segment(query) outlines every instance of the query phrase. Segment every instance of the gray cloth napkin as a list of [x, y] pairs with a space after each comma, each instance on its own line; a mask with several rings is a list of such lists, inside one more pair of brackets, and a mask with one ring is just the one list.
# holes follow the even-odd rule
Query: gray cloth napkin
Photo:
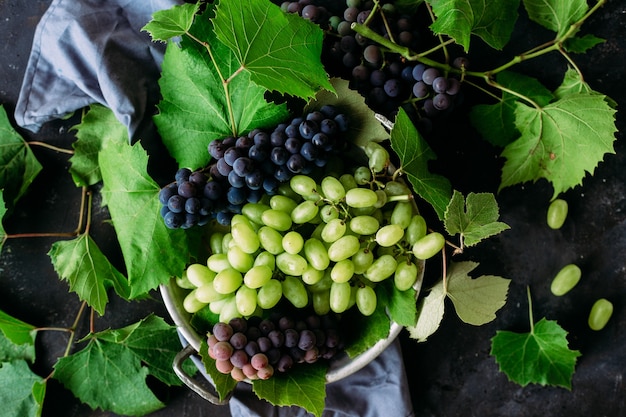
[[[109, 107], [128, 129], [130, 138], [142, 131], [143, 125], [151, 123], [151, 108], [159, 99], [158, 80], [165, 44], [152, 42], [148, 34], [139, 30], [151, 19], [152, 12], [171, 7], [182, 2], [178, 0], [54, 0], [37, 27], [30, 56], [15, 113], [15, 119], [20, 126], [35, 132], [46, 122], [62, 117], [91, 104], [98, 103]], [[409, 417], [413, 412], [400, 346], [397, 340], [376, 359], [356, 373], [340, 381], [328, 385], [325, 417]], [[304, 410], [294, 407], [275, 407], [257, 398], [246, 384], [240, 384], [229, 406], [233, 417], [306, 416]]]

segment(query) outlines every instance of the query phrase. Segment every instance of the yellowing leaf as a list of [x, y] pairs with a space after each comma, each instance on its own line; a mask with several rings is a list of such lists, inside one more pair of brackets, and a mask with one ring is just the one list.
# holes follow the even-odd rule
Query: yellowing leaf
[[421, 300], [418, 306], [418, 318], [415, 326], [407, 327], [410, 337], [417, 340], [419, 342], [423, 342], [439, 328], [442, 319], [444, 315], [446, 294], [444, 290], [443, 281], [438, 281], [430, 290], [429, 294]]
[[615, 110], [610, 107], [603, 96], [596, 94], [581, 93], [567, 95], [539, 109], [516, 103], [516, 125], [522, 136], [507, 146], [502, 154], [507, 160], [503, 168], [501, 188], [529, 181], [535, 181], [543, 177], [551, 182], [554, 188], [554, 197], [580, 184], [587, 173], [592, 173], [606, 153], [614, 153], [613, 145], [616, 128], [614, 122]]
[[457, 314], [463, 322], [478, 326], [491, 322], [495, 319], [497, 311], [505, 305], [510, 279], [494, 276], [483, 276], [473, 279], [468, 275], [479, 265], [473, 262], [450, 263], [448, 274], [447, 294], [453, 303]]

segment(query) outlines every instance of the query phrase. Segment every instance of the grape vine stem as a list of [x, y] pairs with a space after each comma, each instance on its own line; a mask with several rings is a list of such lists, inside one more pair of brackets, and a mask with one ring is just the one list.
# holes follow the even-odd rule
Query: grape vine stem
[[28, 144], [32, 146], [33, 145], [39, 146], [50, 149], [57, 152], [71, 155], [75, 154], [73, 150], [57, 147], [44, 142], [36, 141], [29, 141]]

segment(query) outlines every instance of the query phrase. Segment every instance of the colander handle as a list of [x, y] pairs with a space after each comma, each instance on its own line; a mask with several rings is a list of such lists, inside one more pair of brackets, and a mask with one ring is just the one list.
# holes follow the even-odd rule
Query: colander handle
[[175, 357], [173, 363], [173, 370], [180, 380], [189, 388], [206, 400], [216, 405], [227, 405], [232, 395], [232, 392], [227, 395], [222, 401], [217, 394], [209, 391], [204, 386], [199, 383], [191, 376], [187, 374], [183, 368], [183, 363], [193, 355], [197, 353], [193, 346], [187, 344]]

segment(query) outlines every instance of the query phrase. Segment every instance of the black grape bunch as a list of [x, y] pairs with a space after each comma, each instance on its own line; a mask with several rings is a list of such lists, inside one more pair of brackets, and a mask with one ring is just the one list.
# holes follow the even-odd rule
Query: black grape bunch
[[254, 129], [246, 135], [213, 140], [207, 147], [212, 160], [209, 166], [192, 172], [189, 168], [180, 168], [175, 175], [175, 181], [161, 189], [159, 199], [162, 205], [161, 214], [167, 227], [174, 229], [205, 225], [212, 219], [223, 225], [229, 225], [233, 215], [238, 214], [245, 203], [259, 201], [263, 196], [276, 194], [280, 185], [288, 181], [296, 174], [311, 175], [315, 170], [324, 168], [331, 157], [345, 151], [349, 145], [345, 138], [348, 127], [348, 117], [334, 106], [326, 105], [317, 110], [307, 112], [301, 117], [295, 117], [271, 130]]
[[[331, 75], [350, 80], [352, 87], [363, 95], [369, 107], [393, 120], [399, 107], [403, 107], [416, 120], [418, 128], [429, 130], [434, 119], [453, 108], [461, 90], [461, 80], [441, 70], [420, 63], [408, 61], [398, 54], [389, 51], [352, 30], [351, 25], [354, 22], [367, 24], [370, 29], [401, 46], [417, 51], [426, 47], [417, 17], [398, 13], [391, 2], [380, 1], [381, 7], [374, 12], [374, 1], [356, 0], [336, 1], [335, 6], [342, 5], [329, 12], [326, 7], [317, 5], [325, 2], [321, 0], [284, 1], [281, 5], [283, 10], [299, 15], [321, 25], [327, 32], [323, 55], [326, 67]], [[453, 60], [453, 66], [460, 69], [467, 66], [468, 60], [463, 57]]]

